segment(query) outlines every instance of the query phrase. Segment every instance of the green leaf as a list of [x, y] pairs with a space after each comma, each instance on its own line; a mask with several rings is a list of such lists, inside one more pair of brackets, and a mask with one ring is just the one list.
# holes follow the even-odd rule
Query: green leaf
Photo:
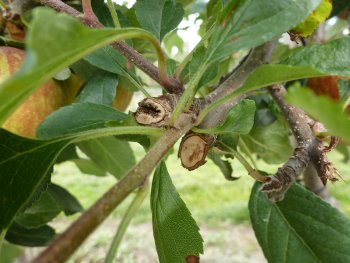
[[336, 15], [348, 7], [350, 7], [350, 2], [347, 0], [332, 0], [332, 3], [333, 7], [331, 15], [330, 15], [331, 17]]
[[137, 19], [143, 28], [149, 31], [161, 41], [166, 34], [172, 30], [176, 28], [183, 18], [184, 12], [182, 5], [172, 0], [138, 0], [134, 6], [136, 14]]
[[338, 79], [337, 83], [339, 92], [339, 101], [343, 103], [345, 103], [349, 100], [350, 96], [350, 81], [348, 80]]
[[215, 128], [204, 130], [208, 133], [215, 134], [225, 134], [229, 133], [240, 134], [248, 134], [252, 128], [254, 124], [255, 106], [255, 101], [246, 99], [240, 102], [231, 109], [228, 114], [223, 124], [222, 124]]
[[48, 189], [48, 193], [53, 197], [55, 201], [59, 206], [62, 211], [68, 216], [82, 211], [83, 209], [82, 205], [79, 202], [74, 196], [61, 186], [54, 184], [50, 184]]
[[116, 121], [120, 122], [128, 117], [128, 115], [107, 106], [86, 102], [84, 103], [77, 103], [62, 108], [49, 115], [40, 125], [37, 129], [37, 137], [41, 139], [47, 139], [59, 137], [63, 135], [104, 127], [110, 121]]
[[212, 160], [215, 165], [218, 166], [218, 167], [224, 176], [227, 180], [231, 181], [239, 179], [239, 177], [234, 177], [233, 174], [233, 169], [231, 163], [227, 160], [223, 160], [221, 155], [217, 154], [218, 153], [209, 152], [208, 154], [208, 158]]
[[222, 23], [213, 34], [208, 44], [209, 55], [208, 57], [212, 63], [219, 61], [237, 51], [244, 48], [250, 48], [255, 47], [278, 36], [292, 28], [307, 18], [310, 13], [320, 4], [320, 0], [287, 0], [283, 1], [277, 0], [264, 1], [246, 0], [233, 2], [226, 7], [223, 12], [228, 14], [223, 16], [230, 19], [222, 21]]
[[292, 150], [288, 138], [289, 134], [289, 130], [277, 120], [270, 125], [261, 127], [254, 127], [248, 135], [242, 135], [241, 138], [249, 149], [251, 153], [255, 153], [266, 162], [272, 164], [279, 164], [284, 162], [291, 156]]
[[125, 75], [127, 74], [125, 69], [124, 68], [127, 61], [124, 56], [123, 56], [110, 46], [106, 46], [106, 47], [101, 48], [85, 57], [84, 59], [92, 65], [101, 69], [108, 72], [113, 73], [120, 75]]
[[56, 235], [54, 229], [47, 225], [42, 226], [38, 228], [28, 229], [19, 225], [14, 223], [11, 226], [7, 232], [5, 238], [8, 241], [13, 244], [32, 247], [44, 246], [48, 244]]
[[20, 211], [35, 192], [50, 170], [57, 156], [60, 152], [70, 141], [62, 139], [53, 141], [39, 141], [22, 138], [1, 129], [0, 132], [0, 182], [0, 206], [1, 215], [0, 220], [0, 232], [8, 227], [12, 221], [13, 217]]
[[109, 73], [105, 73], [103, 74], [97, 75], [90, 79], [85, 85], [83, 89], [76, 98], [75, 102], [79, 103], [86, 102], [111, 106], [116, 95], [116, 88], [118, 83], [118, 79], [117, 75]]
[[321, 45], [311, 45], [301, 49], [294, 53], [284, 61], [283, 60], [282, 64], [287, 64], [293, 66], [311, 66], [315, 69], [323, 73], [330, 75], [350, 76], [349, 67], [350, 69], [350, 60], [348, 59], [350, 56], [350, 37], [342, 37], [344, 38], [337, 39]]
[[62, 13], [57, 13], [51, 9], [43, 8], [35, 8], [33, 12], [33, 17], [27, 34], [26, 53], [26, 57], [23, 65], [19, 71], [11, 78], [0, 84], [0, 124], [4, 122], [7, 118], [22, 102], [28, 96], [58, 72], [92, 52], [104, 46], [113, 41], [125, 38], [135, 37], [140, 34], [148, 34], [144, 30], [138, 29], [109, 29], [105, 28], [93, 29], [84, 26], [77, 19]]
[[[350, 37], [345, 37], [320, 45], [311, 45], [294, 52], [280, 64], [263, 65], [254, 70], [248, 77], [244, 84], [238, 89], [239, 93], [243, 93], [255, 90], [259, 88], [268, 86], [275, 83], [284, 82], [298, 79], [323, 76], [328, 75], [350, 76], [350, 70], [346, 70], [350, 68], [350, 59], [346, 59], [350, 57]], [[328, 59], [330, 55], [333, 59]]]
[[305, 89], [301, 89], [294, 88], [289, 90], [286, 96], [287, 101], [292, 104], [303, 109], [312, 117], [324, 124], [330, 134], [341, 138], [350, 144], [350, 119], [349, 114], [344, 112], [341, 104], [333, 101], [327, 97], [323, 96], [316, 96], [311, 90]]
[[94, 161], [87, 159], [74, 159], [73, 161], [81, 172], [87, 174], [103, 177], [104, 176], [106, 176], [106, 170], [101, 167], [94, 162]]
[[109, 27], [114, 27], [113, 19], [112, 18], [108, 8], [104, 0], [93, 0], [95, 1], [91, 1], [91, 3], [93, 10], [94, 13], [97, 17], [99, 22], [101, 22], [104, 26]]
[[52, 195], [48, 189], [47, 191], [41, 194], [40, 198], [36, 201], [28, 208], [23, 212], [17, 215], [15, 219], [16, 223], [24, 227], [29, 229], [33, 228], [37, 228], [46, 224], [56, 217], [62, 210], [60, 205], [58, 205], [55, 199]]
[[128, 142], [120, 140], [114, 137], [110, 136], [108, 137], [104, 137], [82, 142], [78, 144], [80, 149], [89, 157], [99, 166], [104, 168], [118, 179], [122, 178], [126, 172], [134, 166], [136, 162], [133, 152]]
[[199, 229], [190, 212], [177, 192], [175, 187], [172, 182], [164, 162], [162, 162], [156, 170], [153, 178], [151, 194], [151, 202], [153, 230], [157, 251], [160, 263], [175, 262], [179, 263], [186, 262], [186, 257], [190, 255], [198, 256], [203, 253], [203, 241], [199, 233]]
[[7, 242], [3, 242], [2, 245], [0, 253], [0, 262], [5, 263], [11, 263], [16, 262], [16, 259], [22, 255], [23, 251], [19, 246], [13, 245]]
[[249, 203], [249, 208], [252, 224], [257, 238], [267, 260], [272, 263], [287, 262], [335, 262], [344, 263], [350, 261], [350, 221], [338, 210], [327, 203], [311, 192], [296, 184], [289, 189], [283, 201], [276, 203], [270, 202], [265, 195], [259, 189], [261, 185], [256, 183], [253, 188]]
[[37, 191], [37, 189], [46, 185], [46, 181], [50, 176], [51, 171], [57, 157], [60, 153], [69, 143], [110, 135], [138, 134], [152, 136], [158, 136], [164, 133], [161, 129], [144, 127], [132, 127], [125, 126], [121, 127], [114, 127], [82, 132], [65, 137], [58, 138], [53, 140], [41, 141], [28, 139], [17, 136], [0, 128], [0, 190], [0, 209], [1, 213], [0, 222], [0, 233], [4, 230], [8, 228], [16, 214], [24, 209], [29, 201], [33, 198]]

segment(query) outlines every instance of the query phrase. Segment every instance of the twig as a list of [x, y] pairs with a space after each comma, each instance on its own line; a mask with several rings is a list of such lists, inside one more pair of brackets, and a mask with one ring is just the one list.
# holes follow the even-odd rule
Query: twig
[[122, 179], [107, 192], [88, 210], [83, 214], [62, 234], [47, 247], [33, 262], [40, 263], [46, 263], [65, 262], [70, 256], [82, 243], [106, 218], [130, 193], [142, 185], [152, 171], [158, 164], [179, 138], [191, 128], [193, 124], [192, 116], [183, 113], [176, 124], [179, 129], [169, 129], [159, 140], [136, 166]]
[[310, 123], [312, 120], [301, 110], [293, 106], [288, 105], [284, 100], [285, 88], [281, 85], [276, 84], [268, 89], [278, 105], [289, 124], [293, 134], [298, 144], [289, 160], [279, 169], [275, 175], [271, 177], [271, 181], [263, 185], [261, 189], [267, 193], [269, 198], [273, 201], [278, 201], [283, 199], [285, 193], [311, 161], [315, 167], [320, 177], [324, 184], [330, 179], [334, 178], [334, 174], [336, 170], [331, 163], [330, 163], [320, 147], [320, 143], [314, 136], [310, 127]]
[[[179, 80], [174, 78], [167, 75], [165, 69], [162, 71], [165, 71], [161, 74], [156, 66], [152, 64], [149, 60], [145, 59], [142, 55], [122, 41], [117, 41], [110, 45], [121, 53], [132, 63], [148, 75], [154, 80], [164, 87], [169, 93], [179, 94], [183, 92], [184, 88], [182, 84]], [[81, 22], [90, 27], [95, 28], [101, 28], [104, 26], [96, 20], [85, 19], [83, 14], [63, 2], [59, 0], [40, 0], [40, 3], [47, 6], [52, 8], [57, 11], [66, 13], [81, 20]]]
[[[223, 98], [228, 94], [232, 92], [241, 86], [245, 81], [251, 72], [258, 67], [264, 64], [269, 62], [273, 52], [275, 45], [275, 41], [272, 41], [258, 47], [251, 51], [247, 58], [228, 76], [226, 80], [222, 83], [212, 92], [205, 98], [205, 104], [212, 106], [212, 105], [219, 106], [214, 104], [220, 100], [219, 99]], [[199, 127], [205, 129], [216, 127], [218, 123], [222, 123], [225, 119], [229, 110], [236, 104], [240, 101], [246, 97], [246, 95], [241, 95], [225, 102], [218, 107], [208, 109], [204, 109], [198, 118]]]

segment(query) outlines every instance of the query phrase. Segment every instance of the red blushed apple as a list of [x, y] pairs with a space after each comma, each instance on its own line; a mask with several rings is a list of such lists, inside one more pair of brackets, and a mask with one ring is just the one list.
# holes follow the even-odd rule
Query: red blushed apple
[[[35, 138], [36, 129], [41, 122], [51, 113], [64, 105], [65, 105], [65, 94], [59, 85], [52, 80], [51, 80], [46, 83], [23, 102], [20, 106], [4, 123], [2, 127], [18, 135], [25, 137]], [[14, 74], [20, 67], [24, 58], [24, 51], [19, 49], [8, 47], [0, 47], [0, 82]]]
[[[342, 79], [346, 80], [350, 79], [348, 77], [334, 76], [326, 76], [324, 77], [310, 78], [305, 85], [314, 91], [316, 95], [322, 95], [327, 96], [333, 100], [335, 101], [339, 101], [339, 93], [337, 81], [341, 78]], [[350, 114], [350, 104], [347, 108], [347, 112], [349, 112]]]

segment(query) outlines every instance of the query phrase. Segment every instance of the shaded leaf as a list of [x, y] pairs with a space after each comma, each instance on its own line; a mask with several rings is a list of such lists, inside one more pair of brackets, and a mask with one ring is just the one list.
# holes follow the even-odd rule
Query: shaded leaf
[[106, 47], [101, 48], [85, 57], [84, 59], [92, 65], [101, 69], [108, 72], [117, 74], [122, 75], [127, 75], [126, 71], [124, 68], [127, 61], [124, 56], [123, 56], [110, 46], [106, 46]]
[[98, 128], [105, 127], [107, 122], [112, 121], [121, 121], [127, 118], [128, 115], [107, 106], [86, 102], [84, 103], [78, 103], [63, 107], [48, 116], [40, 125], [37, 129], [37, 137], [41, 139], [48, 139], [58, 137], [64, 135]]
[[255, 107], [255, 101], [246, 99], [240, 102], [236, 105], [230, 110], [223, 124], [220, 124], [218, 127], [206, 130], [206, 132], [213, 134], [224, 134], [228, 133], [241, 134], [248, 134], [252, 128], [254, 123]]
[[249, 208], [252, 224], [257, 238], [267, 260], [272, 263], [279, 262], [350, 262], [350, 256], [350, 220], [328, 203], [327, 203], [311, 192], [296, 184], [289, 189], [283, 201], [277, 203], [273, 203], [267, 199], [266, 195], [259, 190], [261, 185], [256, 183], [253, 188], [249, 203]]
[[37, 228], [46, 224], [56, 217], [62, 210], [60, 205], [58, 205], [55, 199], [52, 195], [48, 189], [47, 191], [41, 194], [40, 198], [36, 201], [28, 208], [23, 212], [17, 215], [15, 219], [16, 223], [24, 227], [29, 229], [33, 228]]
[[70, 141], [64, 139], [53, 141], [39, 141], [22, 138], [1, 129], [0, 132], [0, 182], [0, 207], [0, 231], [8, 227], [15, 215], [23, 208], [25, 204], [34, 194], [36, 190], [41, 184], [47, 175], [54, 163], [55, 159], [59, 153]]
[[350, 143], [350, 115], [344, 112], [341, 104], [333, 101], [327, 97], [323, 96], [316, 96], [311, 90], [305, 89], [301, 89], [294, 88], [288, 90], [286, 97], [287, 101], [292, 104], [303, 109], [312, 117], [324, 124], [330, 134], [341, 138], [349, 143]]
[[151, 197], [152, 220], [153, 224], [153, 231], [158, 255], [160, 263], [173, 262], [186, 262], [186, 257], [192, 255], [197, 256], [201, 253], [203, 253], [203, 241], [199, 233], [199, 229], [190, 212], [177, 192], [175, 187], [172, 182], [167, 170], [165, 163], [161, 161], [161, 163], [155, 172], [152, 184]]
[[120, 140], [112, 136], [104, 137], [82, 142], [78, 144], [79, 148], [99, 166], [104, 168], [118, 179], [122, 178], [124, 174], [134, 166], [136, 162], [133, 152], [128, 142]]
[[63, 163], [63, 162], [79, 158], [77, 154], [75, 145], [73, 144], [72, 144], [63, 149], [62, 151], [57, 158], [55, 162], [56, 164]]
[[54, 184], [50, 184], [49, 188], [48, 189], [48, 194], [50, 194], [53, 198], [62, 211], [68, 216], [82, 211], [83, 209], [82, 205], [79, 202], [75, 196], [74, 196], [61, 186]]
[[233, 174], [233, 169], [231, 163], [227, 160], [222, 159], [222, 155], [221, 157], [219, 154], [211, 152], [209, 152], [207, 156], [208, 158], [212, 160], [215, 165], [218, 166], [218, 167], [224, 176], [227, 180], [231, 181], [239, 179], [239, 177], [234, 177]]
[[88, 102], [97, 104], [101, 104], [111, 106], [114, 99], [116, 95], [116, 88], [118, 83], [118, 79], [117, 75], [109, 73], [105, 73], [103, 74], [97, 75], [92, 78], [85, 84], [83, 89], [76, 98], [75, 102], [79, 103]]
[[248, 135], [243, 135], [240, 137], [248, 148], [250, 152], [256, 154], [266, 162], [272, 164], [279, 164], [284, 162], [291, 156], [292, 150], [288, 138], [289, 134], [289, 130], [277, 120], [270, 125], [261, 127], [254, 127]]
[[149, 31], [161, 41], [166, 34], [167, 33], [176, 28], [183, 18], [184, 12], [182, 5], [172, 0], [138, 0], [134, 6], [137, 19], [141, 26], [145, 29]]
[[44, 246], [48, 244], [56, 235], [54, 229], [47, 225], [42, 226], [38, 228], [28, 229], [21, 226], [15, 223], [11, 225], [11, 226], [7, 232], [5, 238], [8, 241], [13, 244], [32, 247]]
[[83, 173], [102, 177], [107, 175], [106, 172], [106, 170], [101, 167], [94, 162], [94, 161], [87, 159], [74, 159], [73, 161], [81, 172]]

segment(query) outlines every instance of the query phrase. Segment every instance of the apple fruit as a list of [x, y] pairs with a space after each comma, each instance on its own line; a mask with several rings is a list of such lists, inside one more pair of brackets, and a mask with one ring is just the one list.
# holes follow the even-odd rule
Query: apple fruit
[[[349, 78], [347, 77], [338, 76], [334, 75], [336, 76], [328, 76], [312, 78], [308, 79], [306, 83], [306, 86], [312, 90], [316, 95], [321, 96], [321, 95], [326, 96], [335, 101], [339, 101], [340, 96], [339, 95], [338, 82], [337, 84], [338, 79], [349, 80]], [[348, 105], [346, 111], [350, 113], [350, 105]]]
[[[9, 131], [24, 137], [35, 138], [36, 130], [37, 126], [44, 120], [46, 116], [66, 104], [66, 100], [64, 92], [60, 86], [54, 80], [50, 80], [28, 97], [4, 123], [1, 127]], [[0, 47], [0, 83], [15, 73], [19, 69], [23, 62], [25, 54], [24, 51], [16, 48], [8, 47]]]
[[333, 100], [338, 101], [339, 99], [339, 92], [337, 82], [337, 80], [341, 77], [337, 76], [326, 76], [322, 77], [319, 77], [307, 79], [306, 86], [313, 90], [316, 95], [323, 95], [327, 96]]
[[129, 105], [131, 101], [133, 96], [133, 92], [123, 87], [123, 85], [119, 83], [117, 86], [116, 95], [116, 96], [112, 104], [113, 108], [123, 112], [126, 110]]

